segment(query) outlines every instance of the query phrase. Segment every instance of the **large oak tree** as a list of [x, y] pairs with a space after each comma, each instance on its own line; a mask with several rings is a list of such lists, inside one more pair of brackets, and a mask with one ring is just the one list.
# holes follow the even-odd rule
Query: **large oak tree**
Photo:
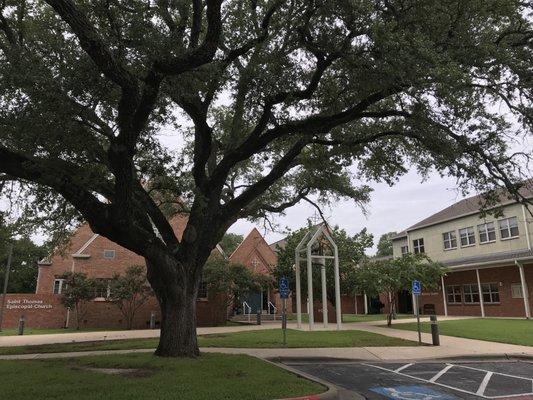
[[[324, 202], [344, 196], [363, 204], [368, 198], [368, 187], [362, 183], [372, 179], [392, 183], [413, 164], [423, 173], [431, 169], [457, 177], [459, 187], [487, 191], [504, 184], [515, 195], [520, 176], [521, 155], [509, 156], [506, 144], [509, 138], [532, 133], [532, 28], [530, 3], [516, 0], [7, 0], [1, 0], [0, 25], [0, 182], [14, 181], [29, 210], [58, 224], [76, 215], [88, 222], [94, 231], [146, 258], [148, 280], [154, 289], [162, 310], [161, 338], [156, 354], [163, 356], [197, 356], [195, 301], [204, 263], [229, 226], [240, 218], [259, 218], [282, 211], [303, 199]], [[178, 240], [168, 221], [170, 211], [187, 213], [189, 218], [182, 240]], [[163, 126], [166, 141], [169, 135], [186, 139], [180, 154], [166, 150], [160, 140]]]

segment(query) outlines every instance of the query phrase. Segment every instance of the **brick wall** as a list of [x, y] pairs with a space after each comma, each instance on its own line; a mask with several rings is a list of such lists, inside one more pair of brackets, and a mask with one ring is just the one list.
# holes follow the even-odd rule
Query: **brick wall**
[[[20, 317], [24, 316], [26, 321], [25, 326], [35, 328], [60, 328], [64, 327], [66, 320], [66, 309], [61, 305], [59, 296], [48, 294], [7, 294], [4, 310], [2, 328], [17, 328]], [[2, 298], [0, 294], [0, 303]]]
[[[511, 265], [510, 266], [491, 268], [479, 268], [479, 274], [481, 283], [497, 283], [500, 300], [500, 302], [492, 304], [490, 303], [484, 303], [485, 315], [488, 317], [525, 317], [524, 302], [522, 298], [513, 298], [511, 288], [512, 284], [520, 284], [520, 277], [518, 267]], [[469, 304], [464, 302], [464, 291], [463, 293], [463, 301], [458, 304], [447, 303], [448, 315], [453, 316], [481, 316], [481, 308], [479, 303]], [[467, 271], [449, 272], [444, 278], [444, 282], [445, 286], [452, 285], [477, 284], [477, 278], [475, 269]], [[433, 293], [424, 293], [419, 297], [420, 308], [423, 309], [424, 305], [433, 305], [438, 315], [444, 315], [443, 290], [439, 284], [439, 289]], [[533, 300], [533, 264], [526, 265], [524, 267], [527, 286], [528, 284], [530, 308]], [[381, 294], [380, 299], [385, 304], [385, 296]], [[386, 306], [383, 312], [389, 312]]]
[[[66, 326], [68, 319], [68, 327], [76, 328], [76, 316], [74, 311], [68, 313], [61, 303], [61, 296], [48, 294], [8, 294], [6, 298], [2, 328], [16, 328], [20, 317], [24, 315], [26, 322], [26, 327], [39, 328], [62, 328]], [[127, 328], [125, 317], [114, 303], [107, 301], [93, 301], [88, 304], [84, 318], [80, 322], [80, 328]], [[227, 317], [226, 312], [223, 306], [224, 300], [222, 294], [208, 300], [201, 300], [197, 302], [197, 326], [213, 326], [225, 324]], [[145, 329], [149, 327], [151, 313], [154, 312], [156, 317], [156, 324], [160, 321], [160, 309], [156, 299], [152, 297], [135, 313], [133, 329]]]

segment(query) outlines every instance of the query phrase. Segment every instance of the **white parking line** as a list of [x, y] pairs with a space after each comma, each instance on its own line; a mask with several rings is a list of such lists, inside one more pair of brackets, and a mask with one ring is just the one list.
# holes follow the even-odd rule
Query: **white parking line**
[[454, 366], [450, 364], [447, 364], [445, 368], [444, 368], [435, 375], [430, 379], [428, 381], [433, 383], [443, 375]]
[[490, 371], [488, 372], [487, 372], [476, 393], [478, 395], [483, 396], [486, 388], [493, 374], [494, 373]]
[[[378, 365], [363, 363], [360, 364], [363, 365], [383, 370], [413, 379], [447, 388], [452, 390], [488, 399], [499, 399], [533, 395], [533, 391], [528, 393], [511, 394], [507, 395], [489, 396], [484, 395], [485, 390], [493, 375], [499, 375], [533, 382], [533, 379], [497, 372], [490, 371], [479, 368], [471, 367], [463, 365], [459, 365], [449, 364], [429, 380], [405, 373], [400, 371], [406, 368], [408, 367], [405, 365], [396, 370], [389, 369]], [[463, 368], [486, 372], [484, 378], [476, 392], [474, 392], [437, 382], [438, 379], [451, 369], [452, 367]]]
[[413, 365], [412, 363], [408, 363], [410, 364], [406, 364], [402, 366], [395, 370], [393, 371], [397, 373]]

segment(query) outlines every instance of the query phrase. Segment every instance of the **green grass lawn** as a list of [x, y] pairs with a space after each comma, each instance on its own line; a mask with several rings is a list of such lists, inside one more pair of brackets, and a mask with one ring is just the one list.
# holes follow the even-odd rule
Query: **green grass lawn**
[[[354, 330], [346, 331], [315, 331], [311, 332], [291, 330], [287, 330], [287, 347], [291, 348], [336, 347], [365, 347], [388, 346], [411, 346], [418, 344], [415, 342], [394, 338], [368, 332]], [[105, 350], [144, 349], [156, 348], [158, 341], [157, 337], [150, 339], [135, 339], [54, 344], [10, 347], [0, 347], [0, 355], [67, 352]], [[263, 348], [279, 348], [283, 347], [282, 329], [270, 329], [268, 330], [250, 331], [221, 334], [215, 334], [199, 336], [199, 346], [204, 347]]]
[[[305, 396], [326, 391], [323, 386], [299, 377], [273, 365], [252, 357], [237, 355], [205, 354], [196, 359], [162, 359], [149, 354], [129, 354], [125, 355], [99, 356], [64, 359], [21, 361], [0, 361], [0, 369], [2, 398], [13, 400], [37, 399], [41, 400], [52, 399], [100, 400], [171, 399], [204, 400], [243, 399], [255, 400]], [[115, 374], [103, 373], [102, 368], [129, 369]]]
[[[518, 319], [475, 318], [471, 319], [444, 321], [438, 323], [440, 334], [445, 335], [490, 341], [521, 345], [533, 346], [533, 321]], [[392, 328], [417, 331], [417, 323], [405, 323], [403, 324], [394, 324]], [[430, 324], [424, 321], [421, 325], [423, 332], [430, 332]]]

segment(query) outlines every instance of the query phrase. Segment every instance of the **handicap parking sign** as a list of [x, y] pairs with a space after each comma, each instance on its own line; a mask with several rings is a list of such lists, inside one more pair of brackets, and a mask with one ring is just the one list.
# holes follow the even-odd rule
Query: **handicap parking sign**
[[449, 394], [440, 392], [427, 387], [421, 386], [410, 385], [408, 386], [386, 387], [379, 387], [369, 389], [390, 399], [401, 400], [455, 400], [458, 398]]
[[282, 277], [280, 280], [279, 285], [279, 289], [280, 297], [283, 299], [287, 299], [289, 296], [290, 291], [289, 286], [288, 280], [286, 277]]
[[416, 295], [420, 295], [421, 293], [421, 282], [416, 280], [412, 282], [412, 293]]

